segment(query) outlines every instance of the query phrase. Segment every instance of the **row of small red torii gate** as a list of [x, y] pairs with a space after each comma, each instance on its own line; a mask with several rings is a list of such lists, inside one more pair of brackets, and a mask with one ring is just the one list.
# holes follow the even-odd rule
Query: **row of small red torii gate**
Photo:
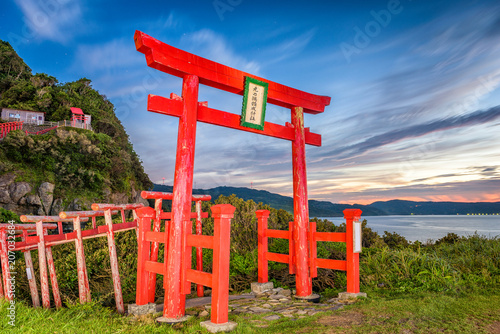
[[[136, 307], [148, 307], [154, 300], [156, 274], [164, 275], [165, 292], [163, 314], [159, 321], [174, 322], [184, 319], [186, 295], [190, 293], [192, 283], [212, 287], [212, 324], [218, 325], [227, 323], [227, 307], [229, 268], [230, 221], [234, 213], [234, 207], [227, 205], [212, 206], [212, 214], [215, 221], [213, 237], [191, 233], [191, 218], [197, 218], [196, 231], [201, 233], [201, 218], [205, 217], [199, 209], [193, 216], [191, 209], [193, 200], [198, 203], [208, 198], [192, 196], [194, 158], [197, 121], [292, 141], [293, 190], [294, 200], [294, 219], [288, 231], [267, 230], [267, 212], [261, 211], [257, 212], [259, 224], [259, 284], [267, 283], [267, 260], [290, 263], [290, 273], [296, 274], [296, 297], [306, 299], [314, 297], [312, 290], [312, 280], [317, 274], [317, 267], [347, 271], [347, 292], [354, 295], [359, 294], [359, 268], [360, 234], [354, 232], [354, 224], [362, 213], [360, 209], [349, 209], [344, 211], [346, 222], [346, 233], [321, 233], [315, 231], [315, 224], [309, 223], [305, 145], [321, 146], [321, 136], [304, 127], [304, 112], [314, 114], [321, 113], [330, 102], [329, 97], [310, 94], [222, 65], [175, 48], [138, 31], [135, 35], [136, 49], [145, 54], [148, 65], [163, 72], [183, 78], [182, 98], [172, 93], [170, 99], [152, 95], [148, 96], [148, 111], [179, 117], [179, 122], [173, 194], [143, 193], [144, 198], [156, 199], [156, 208], [135, 208], [138, 237], [138, 263]], [[291, 109], [291, 122], [281, 125], [262, 121], [261, 127], [243, 125], [242, 116], [208, 107], [207, 102], [198, 102], [198, 89], [200, 83], [226, 91], [242, 95], [248, 78], [265, 83], [268, 89], [263, 101]], [[315, 250], [317, 241], [346, 242], [347, 261], [317, 259]], [[214, 261], [212, 274], [202, 272], [201, 260], [197, 260], [197, 269], [191, 269], [191, 247], [197, 247], [198, 257], [202, 248], [214, 248]], [[267, 241], [269, 237], [289, 239], [289, 254], [276, 254], [267, 252]], [[165, 199], [172, 200], [172, 213], [162, 212], [158, 202]], [[164, 263], [158, 262], [158, 244], [165, 244]], [[161, 220], [165, 221], [165, 233], [160, 232]], [[44, 238], [40, 233], [37, 240]]]

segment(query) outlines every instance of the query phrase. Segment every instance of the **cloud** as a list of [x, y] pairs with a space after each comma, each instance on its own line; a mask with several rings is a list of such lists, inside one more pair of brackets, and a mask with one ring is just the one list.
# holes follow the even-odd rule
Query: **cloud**
[[500, 117], [500, 105], [486, 110], [479, 110], [469, 114], [465, 115], [451, 117], [444, 119], [413, 125], [402, 128], [371, 137], [359, 143], [338, 148], [331, 151], [326, 154], [330, 158], [335, 157], [340, 159], [349, 157], [358, 156], [368, 151], [405, 139], [418, 137], [435, 132], [487, 123]]
[[266, 64], [268, 66], [286, 59], [295, 56], [300, 53], [305, 49], [312, 39], [316, 33], [316, 29], [311, 29], [296, 37], [286, 40], [276, 45], [272, 45], [267, 51], [264, 51], [270, 59]]
[[85, 73], [98, 73], [100, 74], [104, 71], [108, 71], [117, 68], [129, 69], [141, 65], [145, 65], [144, 56], [137, 52], [132, 38], [122, 38], [120, 39], [115, 39], [104, 43], [91, 45], [79, 45], [77, 48], [75, 61], [72, 67], [77, 67], [82, 68]]
[[237, 55], [222, 36], [209, 29], [204, 29], [185, 35], [180, 42], [184, 45], [184, 49], [203, 57], [240, 70], [254, 74], [259, 75], [260, 69], [260, 65], [254, 61], [247, 61], [244, 57]]
[[35, 38], [62, 43], [66, 43], [72, 39], [74, 33], [82, 30], [81, 15], [81, 7], [79, 1], [56, 0], [52, 1], [18, 0], [14, 0], [24, 15], [25, 24], [33, 31]]

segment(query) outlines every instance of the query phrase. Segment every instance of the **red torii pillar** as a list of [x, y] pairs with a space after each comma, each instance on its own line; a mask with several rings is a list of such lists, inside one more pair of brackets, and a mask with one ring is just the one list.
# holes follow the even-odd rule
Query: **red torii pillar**
[[[172, 206], [172, 218], [166, 243], [170, 252], [165, 252], [165, 263], [168, 268], [187, 268], [190, 261], [191, 254], [184, 254], [186, 242], [186, 235], [185, 231], [190, 220], [194, 162], [196, 135], [199, 79], [194, 75], [185, 75], [183, 82], [182, 96], [183, 102], [182, 115], [180, 115], [177, 145], [176, 162]], [[169, 288], [165, 294], [164, 305], [165, 309], [164, 318], [178, 318], [184, 316], [185, 306], [185, 295], [181, 288], [181, 281], [186, 279], [180, 275], [186, 270], [166, 270], [166, 284]]]
[[294, 128], [295, 139], [292, 142], [293, 189], [294, 207], [294, 226], [292, 234], [294, 245], [294, 254], [289, 255], [295, 256], [296, 272], [296, 295], [300, 297], [306, 297], [312, 295], [312, 279], [309, 270], [309, 264], [310, 252], [308, 240], [309, 230], [309, 215], [308, 206], [307, 183], [305, 147], [305, 140], [303, 110], [300, 106], [292, 108], [292, 124]]

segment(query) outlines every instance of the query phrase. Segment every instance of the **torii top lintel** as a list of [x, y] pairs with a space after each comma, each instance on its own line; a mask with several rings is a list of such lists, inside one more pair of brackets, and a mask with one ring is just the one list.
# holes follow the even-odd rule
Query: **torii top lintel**
[[274, 104], [287, 108], [298, 107], [303, 107], [304, 112], [315, 114], [323, 112], [325, 107], [330, 104], [331, 97], [311, 94], [274, 82], [256, 76], [212, 61], [173, 47], [158, 40], [140, 31], [136, 31], [134, 37], [137, 50], [142, 53], [145, 54], [148, 66], [179, 77], [183, 77], [187, 74], [192, 74], [198, 76], [200, 83], [209, 86], [237, 94], [243, 95], [245, 75], [268, 83], [268, 102]]

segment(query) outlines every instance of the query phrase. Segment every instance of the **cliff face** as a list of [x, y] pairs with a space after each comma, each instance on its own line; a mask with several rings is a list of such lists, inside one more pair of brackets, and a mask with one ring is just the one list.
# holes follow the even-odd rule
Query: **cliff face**
[[8, 43], [0, 40], [0, 107], [27, 110], [44, 111], [47, 121], [69, 120], [71, 116], [70, 107], [77, 107], [92, 116], [92, 127], [95, 132], [72, 128], [59, 128], [42, 135], [30, 136], [19, 130], [9, 133], [0, 143], [0, 206], [19, 214], [55, 215], [64, 210], [88, 210], [93, 202], [105, 202], [118, 203], [141, 202], [140, 191], [151, 187], [152, 183], [143, 169], [141, 161], [135, 152], [122, 125], [115, 115], [113, 104], [104, 96], [92, 88], [90, 79], [84, 78], [60, 85], [55, 77], [42, 73], [32, 74], [30, 69]]
[[101, 197], [90, 198], [85, 196], [78, 196], [73, 198], [63, 197], [54, 197], [55, 183], [43, 182], [38, 186], [25, 182], [14, 182], [17, 176], [15, 172], [11, 172], [0, 176], [0, 206], [19, 215], [23, 214], [42, 215], [57, 215], [62, 211], [66, 210], [71, 211], [90, 210], [91, 204], [95, 202], [116, 203], [142, 203], [147, 206], [149, 203], [140, 196], [140, 190], [135, 189], [135, 184], [131, 183], [130, 193], [123, 192], [123, 193], [118, 192], [112, 193], [108, 191]]

